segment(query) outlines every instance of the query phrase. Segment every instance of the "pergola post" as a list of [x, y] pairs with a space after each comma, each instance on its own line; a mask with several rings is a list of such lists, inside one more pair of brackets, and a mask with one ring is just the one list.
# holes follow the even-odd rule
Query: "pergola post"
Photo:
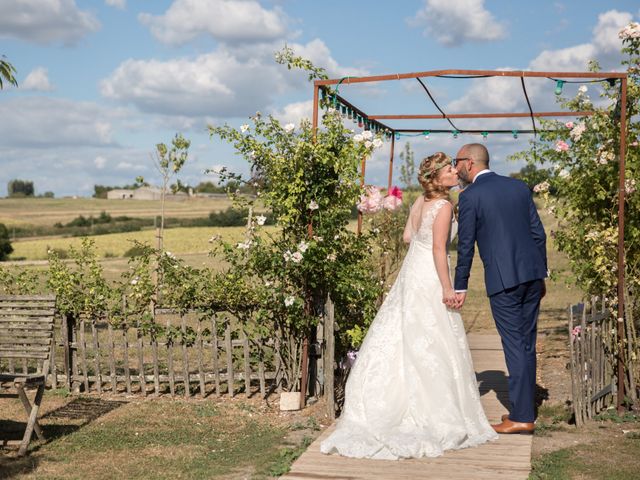
[[393, 170], [394, 159], [395, 139], [395, 135], [392, 135], [391, 141], [390, 154], [389, 166], [388, 173], [388, 184], [387, 193], [388, 195], [391, 190], [392, 186]]
[[625, 255], [624, 248], [625, 208], [625, 169], [626, 139], [626, 117], [627, 95], [627, 78], [623, 77], [621, 80], [620, 107], [620, 134], [619, 157], [619, 185], [618, 228], [618, 280], [617, 291], [618, 301], [617, 324], [618, 351], [617, 368], [618, 385], [617, 386], [617, 409], [619, 413], [623, 413], [624, 407], [623, 403], [625, 392], [624, 342], [625, 323]]

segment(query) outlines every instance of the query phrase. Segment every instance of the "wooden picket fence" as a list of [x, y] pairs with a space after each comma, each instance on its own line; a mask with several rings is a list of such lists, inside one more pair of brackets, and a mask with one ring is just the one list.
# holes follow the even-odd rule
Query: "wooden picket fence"
[[185, 336], [190, 332], [196, 332], [191, 342], [158, 340], [134, 325], [126, 329], [115, 328], [104, 318], [99, 319], [60, 317], [56, 318], [48, 383], [53, 388], [67, 387], [70, 391], [115, 394], [162, 394], [192, 396], [224, 395], [233, 396], [243, 392], [247, 397], [259, 394], [264, 398], [275, 391], [280, 392], [282, 377], [279, 358], [276, 354], [277, 340], [253, 337], [245, 332], [240, 324], [231, 315], [219, 314], [203, 321], [196, 311], [181, 315], [176, 312], [164, 309], [156, 311], [156, 322], [168, 327], [175, 326]]
[[573, 406], [576, 424], [579, 426], [613, 404], [615, 400], [616, 388], [615, 362], [616, 326], [614, 316], [608, 311], [604, 299], [599, 302], [595, 298], [590, 301], [571, 306], [569, 310], [570, 366], [571, 374]]

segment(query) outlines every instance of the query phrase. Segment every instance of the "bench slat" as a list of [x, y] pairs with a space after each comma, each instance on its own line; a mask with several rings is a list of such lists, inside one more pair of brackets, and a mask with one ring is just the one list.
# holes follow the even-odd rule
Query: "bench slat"
[[37, 330], [21, 328], [15, 328], [13, 329], [0, 329], [0, 338], [16, 338], [20, 337], [37, 338], [47, 338], [51, 336], [51, 329], [49, 328], [45, 330]]
[[44, 300], [55, 301], [55, 294], [40, 294], [38, 295], [0, 295], [0, 301], [19, 301], [26, 300], [33, 301]]
[[29, 352], [48, 351], [50, 345], [22, 345], [16, 344], [10, 345], [4, 344], [0, 344], [0, 356], [5, 352]]
[[53, 322], [44, 323], [40, 324], [36, 323], [17, 323], [15, 322], [11, 324], [4, 324], [0, 323], [0, 331], [6, 331], [23, 330], [27, 331], [34, 330], [41, 330], [39, 331], [48, 330], [46, 331], [52, 330], [53, 326]]
[[0, 352], [0, 358], [29, 359], [45, 359], [49, 358], [50, 350], [46, 352], [31, 352], [27, 355], [22, 353], [10, 352]]
[[4, 338], [0, 338], [0, 345], [51, 345], [51, 339], [43, 338], [20, 338], [16, 339]]
[[53, 317], [55, 313], [55, 309], [23, 309], [25, 308], [17, 309], [0, 309], [0, 319], [6, 318], [17, 317]]

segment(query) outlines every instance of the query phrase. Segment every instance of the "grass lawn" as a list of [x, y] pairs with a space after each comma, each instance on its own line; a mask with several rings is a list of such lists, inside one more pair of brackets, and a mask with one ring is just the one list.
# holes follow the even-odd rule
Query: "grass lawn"
[[[204, 400], [138, 399], [83, 397], [68, 397], [49, 391], [44, 399], [41, 425], [49, 439], [46, 443], [32, 442], [29, 455], [24, 458], [15, 458], [13, 453], [0, 453], [0, 478], [27, 479], [104, 479], [108, 478], [141, 479], [157, 478], [162, 479], [205, 478], [222, 479], [268, 479], [286, 472], [286, 467], [317, 434], [320, 428], [311, 410], [303, 412], [284, 414], [262, 401], [239, 398], [222, 401], [212, 398]], [[14, 424], [13, 420], [25, 415], [17, 401], [3, 400], [3, 409], [0, 415], [0, 426], [4, 437]], [[20, 438], [17, 431], [12, 433], [13, 438]]]

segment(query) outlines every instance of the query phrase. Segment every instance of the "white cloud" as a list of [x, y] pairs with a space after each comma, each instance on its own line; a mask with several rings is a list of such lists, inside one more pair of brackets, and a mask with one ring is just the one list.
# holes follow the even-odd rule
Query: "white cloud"
[[48, 72], [46, 68], [42, 67], [38, 67], [30, 72], [26, 77], [24, 81], [20, 84], [20, 88], [25, 90], [46, 91], [51, 91], [54, 89], [48, 77]]
[[94, 164], [96, 168], [100, 170], [105, 168], [103, 167], [105, 167], [107, 163], [107, 159], [104, 157], [100, 155], [98, 155], [94, 160]]
[[73, 44], [88, 33], [98, 30], [100, 23], [91, 13], [79, 10], [74, 0], [15, 0], [3, 2], [0, 18], [0, 38], [16, 38], [24, 41], [42, 44], [47, 44], [60, 42], [68, 45]]
[[632, 13], [611, 10], [598, 15], [598, 21], [592, 32], [593, 36], [591, 42], [554, 50], [545, 50], [529, 63], [530, 68], [536, 70], [581, 71], [585, 70], [589, 61], [593, 59], [597, 60], [604, 69], [620, 69], [621, 51], [622, 44], [618, 36], [618, 32], [633, 19]]
[[105, 0], [105, 4], [109, 6], [114, 7], [120, 9], [124, 9], [126, 6], [126, 0]]
[[148, 169], [145, 165], [137, 164], [126, 161], [121, 161], [116, 165], [116, 169], [118, 170], [135, 171], [143, 171]]
[[112, 121], [123, 118], [123, 113], [103, 108], [90, 102], [75, 102], [68, 100], [43, 97], [25, 97], [10, 99], [0, 103], [0, 129], [3, 133], [3, 146], [9, 147], [44, 148], [66, 146], [103, 146], [113, 147], [117, 146], [112, 137]]
[[502, 39], [506, 36], [506, 29], [505, 25], [497, 21], [493, 16], [484, 6], [484, 0], [425, 0], [425, 5], [408, 21], [411, 26], [424, 28], [425, 35], [433, 36], [441, 44], [450, 47], [460, 45], [468, 41], [490, 41]]
[[194, 59], [178, 59], [165, 61], [149, 60], [128, 60], [123, 63], [106, 79], [101, 82], [101, 93], [106, 97], [135, 104], [141, 111], [173, 115], [200, 116], [208, 115], [221, 116], [249, 115], [262, 105], [271, 94], [283, 90], [279, 85], [275, 66], [267, 66], [258, 62], [242, 63], [223, 51], [199, 56]]
[[[226, 46], [194, 58], [182, 58], [164, 61], [154, 60], [126, 60], [107, 78], [101, 82], [101, 92], [105, 97], [132, 104], [142, 111], [177, 117], [184, 117], [182, 123], [193, 123], [193, 117], [248, 117], [258, 110], [267, 111], [276, 95], [298, 89], [311, 88], [306, 80], [306, 73], [288, 70], [273, 59], [274, 45], [257, 49], [251, 57], [246, 50], [237, 51]], [[295, 44], [291, 45], [296, 53], [310, 59], [317, 65], [326, 67], [330, 75], [340, 76], [365, 74], [363, 70], [346, 68], [339, 65], [323, 42], [317, 39], [303, 45]]]
[[313, 103], [310, 99], [309, 101], [296, 102], [288, 104], [282, 109], [274, 111], [273, 116], [279, 120], [283, 124], [292, 123], [298, 126], [303, 118], [311, 121], [313, 110]]
[[277, 7], [271, 10], [263, 8], [258, 1], [250, 0], [175, 0], [164, 14], [157, 16], [142, 12], [139, 16], [140, 22], [150, 27], [151, 31], [156, 38], [164, 43], [178, 45], [184, 44], [203, 34], [211, 36], [219, 40], [237, 42], [261, 42], [283, 37], [286, 32], [287, 16]]

